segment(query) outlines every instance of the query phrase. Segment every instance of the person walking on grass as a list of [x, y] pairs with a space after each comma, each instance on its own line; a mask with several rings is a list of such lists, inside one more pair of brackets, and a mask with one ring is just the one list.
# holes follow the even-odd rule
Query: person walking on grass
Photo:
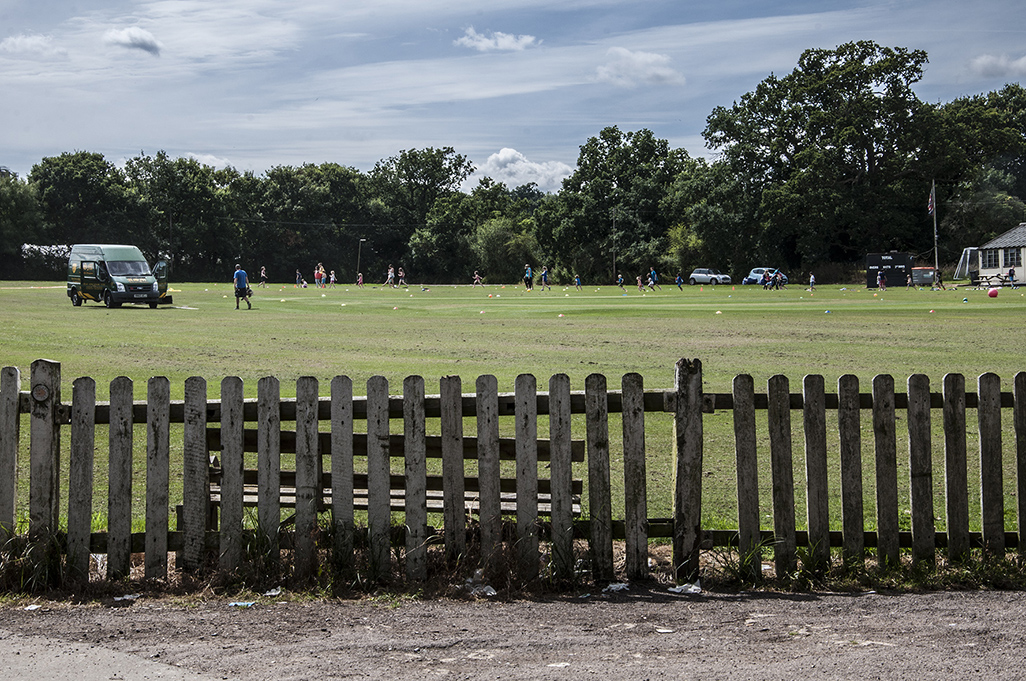
[[299, 269], [296, 269], [296, 278], [295, 287], [298, 288], [302, 287], [303, 282], [303, 278]]
[[523, 279], [524, 281], [526, 290], [529, 291], [533, 290], [533, 270], [529, 264], [525, 264], [525, 271]]
[[240, 299], [244, 300], [247, 305], [247, 309], [251, 309], [251, 304], [249, 300], [250, 293], [249, 292], [248, 277], [246, 272], [242, 269], [240, 264], [237, 264], [235, 270], [233, 281], [234, 281], [234, 288], [236, 303], [236, 310], [240, 309]]
[[683, 287], [684, 280], [681, 273], [678, 273], [678, 274], [675, 279], [675, 283], [678, 287], [678, 289], [682, 291], [683, 290], [682, 285]]
[[483, 279], [479, 274], [480, 273], [475, 269], [473, 277], [473, 287], [477, 287], [479, 284], [484, 288]]
[[549, 283], [549, 275], [547, 266], [543, 266], [543, 269], [540, 277], [541, 279], [541, 290], [545, 291], [547, 287], [551, 291], [551, 286]]
[[334, 270], [333, 269], [330, 273], [330, 277], [329, 279], [331, 288], [336, 288], [336, 275]]
[[617, 276], [616, 284], [622, 291], [626, 292], [624, 285], [624, 279], [622, 273], [618, 273]]
[[815, 290], [815, 275], [811, 273], [810, 272], [809, 285], [809, 291], [811, 292]]
[[582, 289], [581, 278], [579, 274], [575, 274], [574, 277], [574, 281], [575, 287], [577, 291], [581, 291]]
[[645, 286], [642, 280], [642, 279], [641, 275], [638, 275], [636, 279], [637, 279], [637, 285], [640, 292], [644, 293], [645, 289]]
[[356, 285], [360, 288], [364, 287], [363, 274], [358, 272], [357, 277]]
[[268, 278], [267, 275], [265, 266], [262, 266], [260, 273], [260, 285], [262, 288], [266, 288]]
[[409, 287], [406, 281], [406, 275], [404, 269], [400, 266], [397, 273], [398, 279], [396, 286], [396, 288], [401, 286], [407, 288]]
[[383, 287], [394, 287], [395, 273], [394, 267], [390, 264], [389, 264], [386, 277], [386, 281], [383, 283]]

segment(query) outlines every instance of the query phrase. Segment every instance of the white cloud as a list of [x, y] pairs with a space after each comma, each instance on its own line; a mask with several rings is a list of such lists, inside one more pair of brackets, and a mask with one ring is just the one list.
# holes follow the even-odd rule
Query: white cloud
[[684, 76], [672, 67], [670, 58], [665, 55], [639, 51], [635, 52], [622, 47], [613, 47], [606, 52], [610, 59], [606, 64], [597, 68], [597, 79], [621, 87], [633, 88], [640, 84], [659, 84], [682, 85], [685, 81]]
[[31, 54], [47, 56], [60, 56], [66, 54], [66, 50], [53, 46], [52, 36], [34, 35], [15, 35], [7, 38], [0, 42], [0, 52], [15, 54]]
[[163, 46], [149, 31], [138, 27], [130, 27], [123, 29], [109, 29], [103, 38], [105, 43], [131, 49], [137, 49], [145, 51], [158, 57]]
[[970, 69], [975, 74], [987, 78], [994, 78], [1021, 77], [1026, 76], [1026, 55], [1014, 60], [1005, 55], [980, 55], [971, 60]]
[[454, 41], [454, 45], [466, 47], [480, 51], [521, 51], [540, 42], [534, 36], [526, 35], [516, 35], [499, 32], [489, 32], [488, 35], [478, 34], [472, 26], [465, 30], [464, 36]]
[[220, 169], [231, 167], [232, 165], [229, 159], [211, 154], [203, 154], [188, 152], [185, 157], [192, 159], [204, 165]]
[[573, 172], [573, 168], [559, 161], [537, 162], [530, 161], [525, 155], [515, 149], [503, 148], [499, 152], [491, 154], [475, 174], [474, 180], [486, 176], [504, 183], [509, 187], [513, 188], [534, 182], [541, 191], [550, 192], [560, 190], [562, 180]]

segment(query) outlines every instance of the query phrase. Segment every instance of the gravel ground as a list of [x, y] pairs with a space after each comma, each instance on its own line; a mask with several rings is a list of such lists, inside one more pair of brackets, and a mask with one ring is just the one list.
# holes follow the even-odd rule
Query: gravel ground
[[251, 606], [231, 604], [227, 599], [178, 599], [167, 596], [115, 602], [111, 597], [81, 605], [41, 601], [30, 611], [24, 602], [0, 606], [0, 678], [73, 678], [77, 680], [151, 678], [190, 679], [426, 679], [588, 679], [605, 678], [658, 679], [936, 679], [959, 678], [1019, 679], [1026, 668], [1026, 594], [1019, 592], [939, 592], [891, 595], [872, 592], [852, 594], [709, 593], [676, 596], [655, 585], [565, 599], [498, 601], [484, 599], [295, 601], [292, 594], [261, 598]]

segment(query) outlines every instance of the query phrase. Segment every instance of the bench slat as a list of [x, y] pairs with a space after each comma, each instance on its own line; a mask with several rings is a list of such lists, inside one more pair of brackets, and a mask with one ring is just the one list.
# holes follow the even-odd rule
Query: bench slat
[[[393, 434], [389, 436], [390, 457], [403, 458], [405, 453], [405, 443], [403, 434]], [[280, 435], [280, 452], [285, 453], [295, 453], [296, 445], [296, 436], [294, 431], [281, 430]], [[515, 438], [499, 438], [500, 460], [515, 460]], [[441, 458], [441, 436], [427, 436], [425, 440], [426, 444], [426, 457], [431, 458]], [[353, 438], [353, 456], [366, 456], [367, 448], [367, 437], [365, 433], [354, 433]], [[219, 428], [209, 427], [207, 431], [207, 448], [212, 451], [220, 451], [222, 447]], [[585, 440], [572, 440], [571, 445], [572, 462], [581, 462], [585, 461], [586, 445]], [[257, 452], [257, 429], [245, 429], [243, 446], [245, 452], [253, 453]], [[464, 459], [477, 460], [477, 437], [464, 436]], [[538, 459], [547, 462], [550, 458], [550, 445], [549, 440], [538, 439]], [[331, 452], [330, 433], [323, 432], [319, 434], [319, 447], [321, 452], [326, 453]]]

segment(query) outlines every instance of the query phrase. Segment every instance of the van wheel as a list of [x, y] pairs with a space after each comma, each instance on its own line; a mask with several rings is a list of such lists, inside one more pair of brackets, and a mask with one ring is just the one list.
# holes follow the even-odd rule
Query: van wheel
[[157, 307], [157, 303], [155, 302], [151, 302], [149, 303], [148, 304], [150, 309], [156, 309]]
[[71, 296], [71, 301], [72, 305], [77, 307], [82, 305], [82, 299], [79, 294], [78, 291], [73, 289]]
[[108, 308], [116, 308], [120, 307], [120, 303], [116, 303], [113, 299], [112, 294], [109, 291], [105, 292], [103, 301], [105, 306]]

